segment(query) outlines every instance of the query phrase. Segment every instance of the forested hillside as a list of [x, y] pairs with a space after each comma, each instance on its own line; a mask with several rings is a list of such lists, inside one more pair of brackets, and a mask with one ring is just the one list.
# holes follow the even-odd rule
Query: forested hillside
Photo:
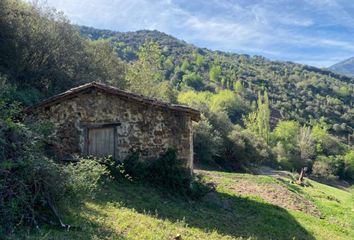
[[194, 125], [194, 149], [197, 162], [220, 165], [234, 169], [245, 169], [248, 164], [266, 164], [287, 169], [298, 169], [307, 166], [314, 175], [330, 178], [334, 176], [345, 178], [349, 177], [354, 160], [351, 160], [354, 155], [352, 148], [354, 120], [353, 97], [354, 78], [337, 74], [330, 71], [296, 63], [271, 61], [259, 56], [242, 55], [199, 48], [161, 32], [144, 30], [124, 33], [80, 27], [81, 34], [91, 39], [109, 42], [118, 56], [127, 63], [127, 88], [135, 92], [173, 102], [178, 102], [199, 109], [202, 113], [202, 121]]
[[260, 56], [252, 56], [228, 53], [199, 48], [161, 32], [145, 30], [125, 33], [82, 27], [80, 29], [82, 34], [92, 39], [108, 38], [120, 58], [130, 62], [138, 59], [137, 52], [146, 39], [151, 39], [160, 45], [162, 52], [161, 60], [164, 78], [171, 81], [175, 87], [180, 90], [188, 88], [200, 91], [206, 90], [216, 92], [221, 89], [228, 89], [235, 90], [236, 83], [241, 83], [245, 90], [244, 95], [246, 100], [252, 102], [256, 101], [258, 91], [267, 90], [269, 97], [274, 116], [278, 118], [296, 120], [302, 124], [309, 123], [313, 120], [323, 118], [327, 123], [331, 124], [330, 131], [346, 140], [353, 138], [354, 119], [353, 100], [354, 94], [353, 90], [354, 78], [343, 76], [324, 69], [288, 62], [277, 62], [268, 60]]

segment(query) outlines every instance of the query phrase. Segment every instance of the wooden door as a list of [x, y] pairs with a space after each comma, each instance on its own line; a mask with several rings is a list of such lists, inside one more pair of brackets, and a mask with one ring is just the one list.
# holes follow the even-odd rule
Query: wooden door
[[94, 128], [88, 129], [88, 154], [97, 157], [103, 157], [111, 155], [111, 156], [115, 157], [114, 152], [114, 128], [109, 127], [111, 128]]

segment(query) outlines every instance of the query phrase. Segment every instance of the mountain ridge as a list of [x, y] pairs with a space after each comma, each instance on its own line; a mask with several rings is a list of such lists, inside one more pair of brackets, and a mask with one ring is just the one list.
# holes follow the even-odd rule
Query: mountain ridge
[[338, 72], [337, 73], [352, 77], [354, 77], [354, 57], [349, 57], [351, 58], [346, 59], [335, 64], [329, 67], [328, 69], [334, 72]]
[[[340, 63], [335, 64], [330, 67], [326, 68], [321, 68], [311, 65], [284, 60], [272, 60], [260, 55], [241, 54], [239, 53], [229, 51], [213, 50], [203, 47], [199, 47], [193, 44], [191, 44], [172, 35], [162, 32], [158, 30], [149, 30], [145, 29], [134, 31], [129, 31], [125, 32], [106, 29], [99, 29], [94, 27], [82, 26], [78, 26], [81, 34], [93, 40], [97, 40], [101, 38], [115, 38], [120, 41], [125, 41], [130, 40], [125, 38], [126, 35], [132, 34], [139, 39], [142, 35], [147, 37], [145, 39], [151, 39], [158, 42], [162, 46], [170, 42], [162, 42], [158, 41], [159, 37], [162, 38], [166, 38], [170, 41], [179, 44], [179, 46], [186, 45], [190, 46], [193, 50], [198, 49], [219, 54], [226, 55], [232, 55], [249, 57], [260, 58], [270, 62], [286, 64], [293, 64], [299, 66], [305, 67], [312, 71], [327, 74], [332, 74], [344, 81], [354, 81], [354, 73], [351, 75], [342, 74], [342, 73], [334, 71], [330, 68]], [[134, 44], [135, 51], [137, 51], [139, 46], [143, 44], [142, 38], [139, 42], [139, 44]], [[354, 57], [350, 58], [354, 63]], [[343, 62], [347, 60], [341, 61]]]

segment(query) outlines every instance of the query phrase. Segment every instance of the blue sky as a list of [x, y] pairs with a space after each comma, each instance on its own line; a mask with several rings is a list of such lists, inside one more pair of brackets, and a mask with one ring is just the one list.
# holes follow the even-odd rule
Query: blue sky
[[348, 0], [196, 0], [45, 0], [47, 5], [63, 11], [72, 23], [119, 31], [133, 31], [143, 29], [158, 30], [169, 34], [200, 47], [205, 47], [210, 49], [255, 55], [261, 55], [274, 60], [292, 61], [322, 67], [327, 67], [341, 60], [354, 56], [354, 0]]

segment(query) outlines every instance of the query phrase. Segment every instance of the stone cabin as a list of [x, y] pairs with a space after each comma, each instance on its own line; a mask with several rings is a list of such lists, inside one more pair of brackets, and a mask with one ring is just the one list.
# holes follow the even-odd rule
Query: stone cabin
[[116, 160], [123, 160], [128, 156], [131, 150], [140, 150], [142, 159], [154, 159], [169, 148], [176, 149], [179, 158], [184, 160], [189, 168], [193, 169], [193, 144], [192, 121], [198, 121], [200, 117], [199, 111], [182, 105], [169, 104], [125, 91], [100, 83], [93, 82], [72, 89], [52, 97], [26, 109], [29, 119], [49, 121], [54, 125], [54, 151], [61, 160], [69, 160], [75, 155], [88, 155], [100, 157], [111, 155]]

